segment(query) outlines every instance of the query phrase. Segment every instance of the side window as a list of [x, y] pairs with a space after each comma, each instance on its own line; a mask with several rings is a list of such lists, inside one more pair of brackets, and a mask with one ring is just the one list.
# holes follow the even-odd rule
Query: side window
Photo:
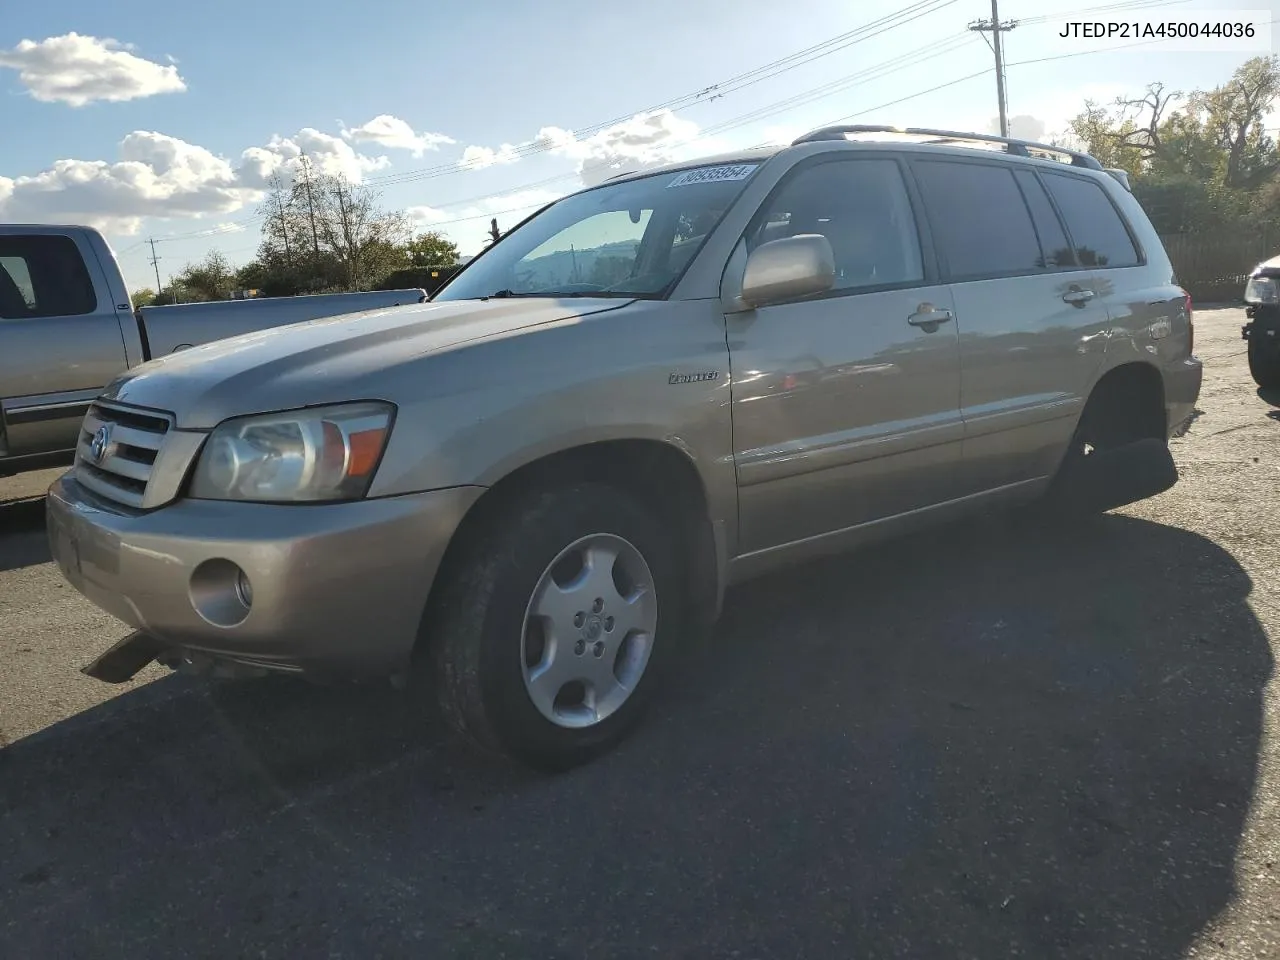
[[88, 314], [93, 312], [97, 305], [94, 288], [75, 242], [69, 237], [52, 235], [0, 236], [0, 319], [24, 319]]
[[801, 234], [822, 234], [831, 243], [836, 269], [836, 291], [924, 281], [920, 247], [910, 202], [897, 162], [879, 159], [854, 159], [821, 163], [803, 170], [791, 177], [770, 201], [747, 243], [751, 249], [765, 242]]
[[1083, 266], [1125, 267], [1139, 265], [1140, 259], [1137, 250], [1118, 212], [1100, 184], [1081, 178], [1050, 173], [1045, 175], [1045, 181], [1062, 214], [1075, 245], [1078, 261]]
[[914, 167], [924, 198], [937, 247], [954, 279], [983, 278], [1032, 272], [1043, 268], [1039, 243], [1028, 209], [1009, 166], [989, 164], [930, 160], [917, 162]]
[[1017, 170], [1015, 176], [1032, 216], [1039, 239], [1043, 258], [1042, 266], [1052, 269], [1075, 267], [1077, 263], [1074, 252], [1045, 190], [1034, 173], [1028, 170]]

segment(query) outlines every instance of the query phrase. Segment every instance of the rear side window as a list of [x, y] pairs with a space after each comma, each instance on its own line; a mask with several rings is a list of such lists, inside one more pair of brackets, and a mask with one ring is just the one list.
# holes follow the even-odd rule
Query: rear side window
[[1075, 254], [1044, 188], [1033, 172], [1019, 169], [1015, 175], [1031, 213], [1040, 242], [1044, 266], [1050, 269], [1070, 268], [1077, 265]]
[[51, 235], [0, 236], [0, 319], [23, 319], [91, 314], [97, 305], [93, 284], [76, 245], [70, 237]]
[[1118, 212], [1101, 185], [1086, 179], [1050, 173], [1043, 177], [1061, 213], [1074, 243], [1076, 256], [1081, 266], [1125, 267], [1139, 265], [1140, 257], [1131, 237]]
[[1043, 269], [1039, 241], [1026, 203], [1009, 166], [931, 160], [917, 162], [914, 167], [925, 201], [936, 245], [953, 279], [974, 279], [1032, 272]]

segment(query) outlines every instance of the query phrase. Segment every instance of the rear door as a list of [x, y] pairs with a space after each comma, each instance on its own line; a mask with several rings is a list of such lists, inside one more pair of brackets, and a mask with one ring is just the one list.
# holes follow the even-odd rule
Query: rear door
[[960, 330], [961, 407], [965, 428], [964, 451], [958, 480], [966, 493], [979, 493], [1030, 481], [1052, 473], [1069, 438], [1105, 352], [1109, 318], [1103, 300], [1104, 280], [1095, 263], [1081, 263], [1034, 167], [995, 159], [914, 159], [912, 169], [922, 191], [940, 261], [951, 286]]
[[1131, 229], [1102, 184], [1095, 178], [1065, 170], [1043, 172], [1041, 178], [1060, 213], [1079, 263], [1096, 271], [1102, 281], [1098, 287], [1099, 296], [1110, 317], [1110, 351], [1122, 346], [1116, 338], [1129, 337], [1133, 342], [1127, 345], [1140, 355], [1144, 343], [1165, 338], [1172, 332], [1170, 319], [1183, 311], [1182, 291], [1169, 282], [1169, 274], [1152, 278], [1146, 267], [1146, 260]]
[[80, 236], [43, 230], [29, 233], [0, 233], [0, 456], [19, 456], [73, 450], [81, 421], [90, 402], [112, 378], [127, 367], [125, 347], [115, 307], [101, 282], [95, 284], [94, 276], [99, 272], [96, 256]]

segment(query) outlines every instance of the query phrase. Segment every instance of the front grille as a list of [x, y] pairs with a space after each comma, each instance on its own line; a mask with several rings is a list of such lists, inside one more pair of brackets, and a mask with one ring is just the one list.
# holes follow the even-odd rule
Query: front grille
[[157, 456], [172, 423], [168, 415], [160, 412], [123, 407], [98, 401], [92, 405], [82, 425], [76, 458], [76, 478], [84, 487], [101, 497], [134, 508], [143, 509], [145, 494]]

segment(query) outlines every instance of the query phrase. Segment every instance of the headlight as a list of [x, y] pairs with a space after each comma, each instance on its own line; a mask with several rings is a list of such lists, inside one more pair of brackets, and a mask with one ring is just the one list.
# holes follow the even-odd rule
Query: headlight
[[190, 497], [201, 499], [271, 502], [358, 500], [366, 494], [386, 443], [394, 409], [387, 403], [362, 402], [228, 420], [217, 427], [204, 445], [191, 485]]
[[1247, 284], [1244, 298], [1246, 303], [1255, 304], [1274, 304], [1280, 301], [1280, 285], [1275, 278], [1251, 278]]

